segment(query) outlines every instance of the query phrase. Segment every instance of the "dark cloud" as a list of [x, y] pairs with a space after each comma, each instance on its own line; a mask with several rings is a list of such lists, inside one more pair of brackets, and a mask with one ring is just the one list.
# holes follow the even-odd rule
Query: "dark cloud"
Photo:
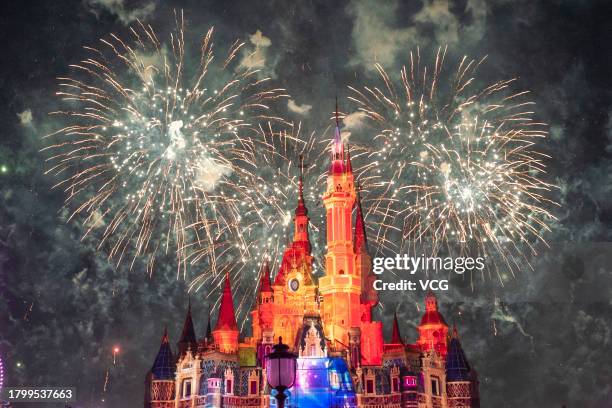
[[101, 13], [109, 13], [117, 18], [121, 22], [126, 25], [134, 22], [140, 20], [150, 17], [155, 10], [157, 5], [155, 1], [147, 2], [132, 2], [124, 0], [85, 0], [86, 7], [88, 7], [91, 12], [97, 16]]
[[[609, 241], [612, 237], [612, 185], [610, 73], [612, 69], [608, 8], [605, 1], [483, 1], [477, 0], [405, 2], [395, 1], [296, 2], [264, 1], [226, 3], [221, 1], [137, 2], [118, 0], [76, 0], [65, 2], [4, 2], [0, 38], [5, 62], [0, 67], [0, 165], [7, 169], [0, 173], [0, 354], [5, 361], [8, 383], [26, 385], [64, 384], [77, 386], [81, 405], [98, 406], [102, 398], [112, 408], [131, 408], [142, 403], [144, 373], [152, 362], [164, 324], [176, 341], [187, 300], [187, 283], [177, 278], [171, 257], [158, 261], [159, 268], [150, 278], [142, 265], [116, 267], [105, 259], [106, 248], [98, 249], [94, 238], [81, 240], [84, 227], [78, 222], [68, 222], [62, 192], [50, 189], [56, 180], [45, 174], [41, 137], [59, 126], [47, 113], [58, 108], [54, 98], [57, 77], [67, 74], [68, 66], [83, 57], [82, 45], [91, 44], [111, 32], [127, 34], [126, 25], [141, 17], [163, 30], [174, 27], [173, 8], [184, 9], [191, 32], [202, 33], [214, 24], [219, 46], [231, 44], [238, 36], [248, 43], [242, 60], [273, 73], [277, 83], [290, 91], [295, 105], [284, 107], [313, 130], [327, 127], [336, 94], [342, 102], [346, 87], [370, 77], [374, 60], [397, 72], [415, 46], [429, 51], [448, 44], [450, 61], [465, 54], [488, 57], [482, 80], [518, 77], [517, 87], [531, 90], [540, 120], [550, 124], [551, 136], [542, 147], [552, 156], [548, 164], [551, 180], [559, 185], [557, 219], [547, 236], [552, 248], [541, 248], [525, 271], [502, 279], [470, 282], [458, 279], [440, 302], [449, 322], [457, 321], [468, 356], [480, 373], [483, 407], [607, 407], [612, 393], [606, 382], [612, 375], [612, 365], [606, 357], [612, 341], [612, 276]], [[381, 316], [389, 326], [396, 304], [405, 335], [414, 341], [421, 296], [388, 296]], [[209, 299], [205, 288], [193, 299], [198, 334], [204, 330]], [[111, 349], [120, 343], [122, 352], [113, 365]], [[353, 130], [361, 127], [357, 115], [345, 123]]]

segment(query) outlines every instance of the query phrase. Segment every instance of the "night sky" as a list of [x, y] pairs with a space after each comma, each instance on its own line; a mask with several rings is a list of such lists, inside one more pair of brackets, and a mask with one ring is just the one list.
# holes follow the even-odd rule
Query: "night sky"
[[[526, 268], [502, 286], [493, 279], [477, 283], [474, 289], [458, 281], [439, 299], [448, 322], [457, 322], [468, 358], [480, 374], [482, 407], [612, 407], [612, 244], [612, 99], [610, 75], [612, 68], [612, 14], [606, 1], [568, 0], [535, 1], [531, 0], [391, 1], [243, 1], [177, 1], [84, 0], [78, 1], [4, 1], [0, 12], [0, 167], [0, 356], [4, 361], [8, 385], [30, 386], [60, 385], [77, 387], [78, 407], [132, 408], [142, 405], [144, 376], [153, 361], [164, 326], [168, 326], [172, 342], [177, 341], [188, 300], [188, 280], [177, 279], [172, 257], [161, 258], [151, 278], [141, 265], [114, 267], [96, 247], [96, 236], [82, 240], [83, 224], [68, 221], [62, 192], [50, 188], [58, 181], [44, 174], [43, 137], [61, 125], [47, 114], [57, 109], [57, 78], [68, 74], [68, 66], [84, 57], [83, 47], [112, 32], [127, 36], [129, 25], [139, 18], [161, 31], [174, 28], [173, 9], [184, 9], [190, 34], [197, 38], [215, 25], [217, 43], [228, 46], [235, 38], [245, 39], [250, 50], [260, 49], [264, 72], [291, 94], [292, 100], [279, 114], [303, 123], [308, 132], [328, 127], [335, 96], [344, 102], [349, 84], [359, 84], [374, 78], [373, 63], [377, 61], [393, 72], [407, 61], [408, 51], [418, 46], [429, 51], [447, 43], [451, 61], [466, 54], [478, 58], [488, 55], [484, 79], [518, 78], [519, 88], [531, 90], [538, 118], [549, 125], [550, 136], [540, 148], [553, 157], [548, 162], [548, 180], [558, 186], [555, 197], [561, 206], [550, 209], [557, 219], [545, 237], [550, 245], [531, 260], [533, 271]], [[393, 310], [398, 311], [404, 336], [415, 341], [422, 293], [386, 299], [382, 317], [389, 329]], [[196, 331], [202, 336], [206, 323], [207, 287], [192, 295]], [[122, 347], [114, 365], [112, 349], [115, 345]]]

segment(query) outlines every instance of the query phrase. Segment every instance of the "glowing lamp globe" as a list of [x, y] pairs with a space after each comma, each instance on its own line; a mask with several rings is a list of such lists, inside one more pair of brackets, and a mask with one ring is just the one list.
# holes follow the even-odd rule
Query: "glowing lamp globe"
[[282, 343], [282, 337], [279, 337], [279, 343], [274, 346], [272, 352], [266, 358], [266, 373], [269, 386], [277, 392], [276, 398], [278, 403], [278, 408], [283, 408], [286, 397], [283, 392], [294, 385], [296, 374], [296, 364], [297, 356], [293, 353], [289, 352], [289, 347]]

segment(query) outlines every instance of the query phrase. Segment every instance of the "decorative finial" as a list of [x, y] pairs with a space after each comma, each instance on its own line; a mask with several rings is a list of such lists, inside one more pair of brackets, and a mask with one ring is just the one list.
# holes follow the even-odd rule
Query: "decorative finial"
[[338, 103], [338, 99], [336, 95], [336, 101], [335, 114], [336, 124], [338, 128], [339, 126], [339, 114]]

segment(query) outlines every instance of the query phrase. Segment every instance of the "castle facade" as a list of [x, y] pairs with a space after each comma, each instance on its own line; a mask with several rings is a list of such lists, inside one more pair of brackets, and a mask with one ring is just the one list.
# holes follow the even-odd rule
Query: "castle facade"
[[430, 293], [425, 300], [425, 311], [418, 328], [418, 340], [411, 345], [401, 336], [398, 319], [394, 317], [391, 339], [384, 340], [382, 322], [375, 319], [373, 312], [379, 298], [373, 287], [372, 263], [358, 190], [355, 185], [350, 155], [344, 146], [337, 123], [331, 147], [331, 162], [323, 201], [326, 211], [327, 252], [325, 256], [325, 275], [317, 280], [313, 275], [308, 212], [303, 195], [303, 181], [300, 175], [292, 243], [286, 248], [278, 271], [273, 280], [267, 263], [262, 267], [255, 308], [251, 312], [251, 337], [241, 337], [235, 315], [230, 278], [226, 276], [217, 320], [213, 329], [209, 322], [205, 336], [199, 339], [196, 335], [189, 307], [176, 354], [172, 352], [167, 333], [163, 336], [161, 346], [145, 382], [145, 408], [201, 408], [276, 407], [276, 401], [266, 383], [265, 357], [280, 338], [298, 355], [296, 383], [288, 392], [287, 407], [440, 408], [479, 408], [478, 380], [476, 372], [469, 364], [460, 343], [456, 327], [450, 330], [439, 310], [435, 296]]

